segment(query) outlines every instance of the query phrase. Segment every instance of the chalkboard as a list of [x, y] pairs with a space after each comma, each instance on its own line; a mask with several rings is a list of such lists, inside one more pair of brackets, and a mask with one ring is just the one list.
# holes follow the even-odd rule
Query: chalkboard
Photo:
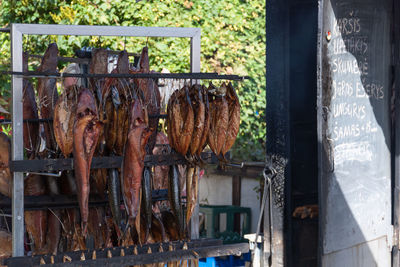
[[[390, 103], [392, 91], [391, 64], [391, 24], [392, 0], [346, 0], [326, 0], [320, 8], [319, 78], [319, 96], [318, 101], [319, 115], [319, 151], [320, 157], [319, 168], [321, 217], [320, 228], [323, 254], [344, 255], [353, 252], [373, 240], [386, 240], [388, 246], [382, 246], [381, 260], [387, 262], [388, 249], [391, 236], [391, 131]], [[378, 261], [371, 250], [363, 255], [353, 256], [365, 261], [370, 255], [371, 261]], [[331, 255], [322, 261], [329, 259]]]

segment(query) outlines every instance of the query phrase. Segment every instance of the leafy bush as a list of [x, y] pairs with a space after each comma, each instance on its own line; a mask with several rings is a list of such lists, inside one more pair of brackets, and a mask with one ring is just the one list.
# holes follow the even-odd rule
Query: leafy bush
[[[232, 153], [236, 159], [262, 160], [264, 156], [266, 130], [265, 119], [265, 0], [198, 0], [194, 1], [162, 0], [153, 1], [117, 0], [113, 1], [103, 0], [86, 1], [82, 0], [68, 1], [49, 0], [29, 1], [0, 1], [0, 26], [6, 26], [11, 22], [24, 23], [138, 26], [181, 27], [198, 27], [202, 29], [201, 46], [201, 72], [216, 72], [228, 74], [249, 75], [251, 79], [236, 84], [242, 108], [240, 133]], [[190, 44], [188, 39], [172, 38], [137, 38], [54, 36], [30, 36], [24, 38], [24, 49], [34, 54], [42, 54], [50, 42], [57, 42], [62, 55], [73, 55], [74, 50], [83, 46], [99, 46], [120, 49], [126, 48], [130, 52], [140, 52], [141, 48], [148, 42], [153, 70], [160, 71], [165, 68], [173, 72], [188, 72], [190, 68]], [[10, 43], [8, 34], [0, 34], [0, 69], [10, 68]], [[0, 92], [3, 99], [9, 97], [9, 77], [0, 76]]]

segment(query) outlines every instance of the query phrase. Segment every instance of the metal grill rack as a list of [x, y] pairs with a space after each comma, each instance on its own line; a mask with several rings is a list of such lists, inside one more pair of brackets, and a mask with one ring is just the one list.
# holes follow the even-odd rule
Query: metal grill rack
[[[143, 78], [156, 79], [160, 78], [177, 79], [188, 79], [195, 83], [202, 79], [213, 80], [242, 80], [248, 77], [242, 77], [235, 75], [220, 75], [216, 73], [200, 73], [200, 40], [201, 32], [200, 28], [137, 27], [115, 26], [98, 26], [27, 24], [11, 24], [10, 28], [0, 32], [11, 32], [12, 71], [1, 71], [0, 74], [12, 75], [12, 120], [1, 120], [0, 124], [12, 123], [12, 154], [11, 169], [13, 173], [13, 184], [11, 204], [12, 222], [13, 258], [9, 260], [10, 264], [24, 255], [24, 201], [28, 209], [40, 209], [39, 203], [45, 208], [49, 206], [57, 208], [76, 206], [77, 202], [72, 197], [54, 196], [26, 197], [24, 199], [24, 172], [50, 172], [74, 169], [72, 159], [56, 159], [24, 160], [23, 155], [23, 111], [22, 107], [23, 91], [23, 78], [30, 77], [104, 77], [127, 78]], [[99, 36], [148, 37], [169, 37], [190, 38], [190, 73], [178, 73], [162, 74], [158, 73], [142, 74], [69, 74], [34, 72], [22, 72], [22, 60], [23, 56], [22, 39], [23, 35], [66, 35]], [[185, 158], [173, 152], [168, 155], [146, 155], [145, 164], [150, 166], [155, 165], [172, 165], [186, 162]], [[93, 158], [92, 168], [117, 168], [121, 167], [122, 157], [101, 157]], [[248, 251], [247, 244], [223, 249], [221, 243], [212, 243], [218, 247], [217, 253], [210, 253], [216, 256], [235, 254]], [[190, 236], [194, 243], [199, 238], [198, 227], [199, 220], [198, 213], [198, 206], [197, 204], [191, 220]], [[165, 199], [167, 194], [166, 190], [153, 191], [153, 201]], [[91, 196], [91, 205], [106, 205], [106, 200], [100, 200], [95, 196]], [[10, 199], [0, 199], [0, 206], [6, 210], [10, 203]], [[189, 250], [185, 252], [179, 251], [175, 256], [190, 258], [190, 245]], [[47, 119], [29, 120], [29, 122], [44, 123], [52, 122], [52, 117]], [[133, 256], [129, 258], [125, 258], [124, 263], [135, 263], [137, 259]], [[202, 157], [206, 160], [211, 158], [211, 154], [203, 153]], [[164, 114], [151, 114], [150, 116], [165, 118]], [[211, 249], [206, 249], [203, 251], [215, 251], [215, 246]], [[30, 266], [33, 262], [22, 261]], [[123, 261], [117, 261], [119, 265]], [[209, 254], [203, 253], [205, 257]], [[143, 263], [148, 262], [144, 259]]]

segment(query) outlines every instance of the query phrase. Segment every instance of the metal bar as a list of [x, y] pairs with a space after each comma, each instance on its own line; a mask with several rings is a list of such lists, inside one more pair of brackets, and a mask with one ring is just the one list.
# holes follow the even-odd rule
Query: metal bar
[[33, 71], [22, 72], [10, 71], [0, 71], [0, 74], [7, 75], [18, 75], [24, 78], [30, 78], [34, 77], [38, 78], [45, 77], [57, 78], [70, 77], [105, 78], [137, 78], [160, 79], [205, 79], [234, 80], [238, 80], [238, 81], [249, 78], [248, 76], [228, 75], [221, 74], [215, 73], [202, 73], [198, 72], [186, 73], [142, 73], [128, 74], [112, 73], [102, 74], [80, 73], [62, 73], [54, 72], [56, 73]]
[[[12, 242], [13, 256], [24, 256], [24, 204], [23, 200], [24, 194], [24, 180], [22, 172], [13, 172], [12, 211]], [[13, 119], [12, 128], [12, 160], [23, 160], [23, 124], [22, 120], [23, 108], [22, 104], [23, 94], [23, 82], [21, 77], [13, 76], [12, 79], [12, 121]], [[16, 72], [22, 72], [22, 55], [23, 51], [22, 46], [22, 34], [16, 25], [12, 24], [11, 29], [11, 41], [12, 63], [12, 70]]]
[[325, 207], [324, 198], [325, 190], [323, 190], [324, 168], [323, 163], [325, 160], [324, 155], [323, 140], [324, 132], [323, 128], [324, 122], [324, 117], [325, 113], [323, 101], [323, 80], [322, 74], [323, 62], [322, 58], [323, 50], [323, 35], [324, 19], [325, 11], [324, 13], [325, 0], [318, 0], [318, 26], [317, 49], [317, 118], [317, 124], [318, 148], [318, 204], [320, 208], [318, 217], [319, 222], [318, 233], [318, 254], [317, 256], [318, 266], [322, 266], [323, 250], [323, 243], [324, 241], [323, 236], [325, 224], [324, 225], [325, 219], [324, 218], [326, 214], [324, 212], [321, 208]]
[[394, 126], [392, 130], [394, 133], [392, 143], [392, 155], [393, 163], [392, 161], [393, 175], [393, 189], [392, 193], [393, 203], [393, 225], [394, 231], [392, 253], [392, 266], [400, 266], [400, 227], [400, 129], [400, 108], [399, 110], [400, 99], [399, 95], [400, 91], [400, 62], [399, 58], [400, 50], [400, 5], [399, 1], [393, 1], [393, 18], [394, 22], [393, 31], [394, 48], [393, 50], [394, 80], [395, 90], [394, 88], [395, 100], [395, 107]]
[[[16, 172], [49, 172], [69, 170], [74, 170], [73, 158], [62, 158], [60, 159], [44, 159], [22, 160], [14, 160], [10, 162], [10, 167], [11, 171]], [[163, 165], [186, 164], [187, 162], [185, 158], [181, 155], [176, 153], [170, 153], [172, 154], [156, 155], [146, 155], [144, 162], [145, 166], [159, 166]], [[124, 157], [120, 156], [108, 157], [94, 157], [91, 165], [91, 169], [99, 169], [103, 168], [107, 169], [112, 168], [120, 168]], [[200, 157], [205, 161], [209, 162], [211, 158], [211, 153], [203, 152]]]
[[[84, 64], [88, 64], [90, 62], [90, 58], [69, 57], [68, 57], [58, 57], [58, 61], [67, 62], [72, 62]], [[42, 55], [38, 55], [28, 54], [28, 57], [33, 58], [42, 59], [43, 57]], [[139, 57], [141, 55], [137, 53], [128, 53], [128, 57], [129, 56]], [[113, 51], [109, 50], [108, 53], [114, 55], [118, 54], [120, 52], [118, 51]]]
[[9, 33], [10, 33], [11, 29], [9, 28], [0, 28], [0, 32]]
[[[234, 244], [226, 245], [200, 246], [191, 242], [187, 243], [189, 248], [185, 250], [182, 249], [184, 242], [173, 242], [172, 246], [177, 249], [174, 251], [168, 251], [168, 243], [161, 244], [164, 252], [157, 252], [160, 246], [159, 244], [145, 245], [138, 247], [138, 255], [133, 255], [133, 247], [124, 247], [100, 250], [96, 250], [96, 259], [92, 260], [93, 251], [82, 251], [60, 254], [53, 256], [48, 255], [44, 256], [25, 257], [8, 259], [6, 263], [9, 267], [16, 266], [26, 266], [39, 265], [42, 258], [46, 264], [42, 266], [50, 266], [52, 256], [54, 262], [51, 266], [119, 266], [138, 265], [149, 264], [159, 262], [168, 262], [179, 261], [185, 259], [195, 259], [209, 257], [214, 257], [230, 255], [240, 255], [249, 251], [249, 245], [245, 243]], [[63, 263], [64, 255], [68, 255], [73, 261]], [[149, 254], [146, 252], [150, 248], [153, 253]], [[121, 250], [124, 250], [125, 256], [121, 256]], [[86, 260], [81, 260], [82, 252]], [[111, 254], [111, 258], [106, 257]]]
[[[23, 122], [26, 123], [48, 123], [53, 121], [53, 118], [43, 118], [41, 119], [24, 119]], [[165, 119], [167, 118], [167, 114], [149, 114], [148, 117], [150, 118], [154, 118], [159, 117], [157, 118]], [[0, 119], [0, 124], [11, 124], [12, 122], [12, 120], [8, 119]]]
[[41, 35], [69, 35], [92, 36], [116, 36], [139, 37], [192, 37], [197, 35], [202, 30], [199, 28], [188, 28], [158, 27], [125, 26], [98, 26], [76, 25], [61, 25], [39, 24], [13, 24], [16, 29], [22, 34]]
[[[141, 246], [118, 247], [110, 249], [106, 249], [88, 250], [71, 252], [59, 253], [56, 255], [38, 255], [31, 257], [28, 256], [24, 257], [11, 258], [6, 260], [6, 264], [9, 266], [35, 266], [40, 264], [40, 260], [43, 259], [46, 263], [50, 262], [52, 257], [55, 264], [63, 263], [64, 256], [70, 257], [74, 261], [79, 261], [83, 252], [87, 260], [93, 259], [92, 258], [93, 253], [95, 250], [97, 259], [108, 259], [106, 266], [114, 266], [117, 263], [121, 253], [121, 249], [124, 249], [125, 257], [133, 255], [133, 251], [135, 247], [137, 247], [138, 255], [147, 254], [148, 249], [150, 248], [152, 252], [157, 252], [160, 246], [167, 252], [170, 244], [176, 250], [181, 250], [185, 242], [189, 249], [205, 248], [210, 247], [222, 246], [222, 241], [217, 239], [197, 239], [199, 240], [183, 241], [175, 241], [168, 243], [146, 244]], [[117, 262], [107, 258], [110, 252], [113, 258], [117, 260]], [[89, 264], [81, 261], [79, 266], [82, 264], [86, 265]], [[100, 262], [94, 261], [99, 265], [103, 266]], [[113, 265], [109, 265], [109, 263], [113, 263]], [[133, 265], [132, 263], [127, 265]]]
[[[49, 208], [54, 209], [79, 208], [79, 204], [78, 199], [76, 195], [55, 195], [51, 196], [47, 195], [42, 195], [38, 196], [24, 196], [24, 210], [44, 210]], [[98, 195], [90, 195], [89, 204], [90, 207], [97, 206], [105, 206], [109, 205], [107, 196], [105, 197], [101, 197]], [[162, 189], [158, 190], [152, 190], [152, 202], [167, 200], [168, 198], [168, 193], [167, 189]], [[11, 199], [7, 197], [2, 197], [0, 200], [0, 208], [3, 212], [7, 212], [11, 210]], [[0, 217], [3, 217], [2, 213], [0, 211]], [[123, 201], [120, 202], [123, 204]]]
[[[83, 64], [89, 64], [90, 60], [89, 58], [85, 58], [71, 57], [58, 57], [58, 61], [65, 62], [71, 62]], [[33, 55], [29, 54], [28, 57], [33, 58], [42, 59], [43, 57], [44, 56], [38, 55]]]
[[[191, 69], [189, 70], [193, 73], [200, 73], [201, 69], [201, 31], [198, 31], [191, 39], [191, 47], [190, 63]], [[199, 238], [199, 197], [198, 197], [197, 202], [194, 209], [193, 214], [190, 221], [190, 236], [193, 240]], [[199, 80], [195, 80], [191, 82], [195, 84], [199, 83]], [[199, 79], [197, 77], [193, 77], [193, 79]], [[197, 197], [199, 193], [197, 189]], [[199, 178], [198, 176], [197, 179]]]

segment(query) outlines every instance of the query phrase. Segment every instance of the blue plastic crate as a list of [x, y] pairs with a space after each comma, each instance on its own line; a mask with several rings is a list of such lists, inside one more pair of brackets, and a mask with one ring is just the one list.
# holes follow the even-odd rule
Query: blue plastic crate
[[241, 266], [245, 266], [245, 262], [247, 261], [251, 261], [251, 253], [249, 252], [247, 253], [246, 253], [241, 256], [233, 256], [233, 255], [221, 257], [215, 257], [203, 258], [199, 260], [199, 267], [222, 267]]

